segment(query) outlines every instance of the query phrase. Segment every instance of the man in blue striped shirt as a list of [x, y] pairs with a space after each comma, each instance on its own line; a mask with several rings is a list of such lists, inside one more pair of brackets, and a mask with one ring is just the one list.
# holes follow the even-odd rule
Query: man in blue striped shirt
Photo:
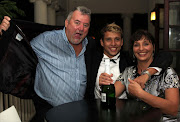
[[[78, 6], [74, 11], [70, 12], [65, 22], [65, 26], [63, 30], [56, 30], [42, 33], [31, 41], [31, 45], [37, 56], [39, 62], [36, 69], [35, 84], [34, 88], [38, 96], [49, 103], [50, 105], [55, 106], [69, 102], [81, 100], [83, 99], [86, 91], [87, 81], [87, 74], [85, 60], [85, 53], [88, 43], [90, 43], [86, 37], [90, 26], [90, 17], [91, 11], [87, 8], [82, 6]], [[36, 98], [35, 103], [39, 102]], [[39, 104], [38, 105], [39, 108]]]
[[[36, 116], [32, 120], [32, 122], [39, 122], [44, 121], [44, 117], [47, 110], [54, 106], [74, 101], [82, 100], [84, 97], [88, 98], [90, 93], [93, 96], [94, 83], [91, 83], [90, 76], [91, 70], [93, 63], [93, 59], [96, 49], [95, 44], [95, 40], [90, 39], [86, 37], [88, 33], [90, 25], [91, 15], [91, 11], [87, 8], [83, 6], [79, 6], [69, 13], [68, 17], [65, 21], [65, 26], [63, 30], [58, 30], [48, 31], [41, 34], [33, 39], [30, 43], [38, 58], [38, 62], [36, 70], [35, 83], [34, 88], [37, 95], [33, 99], [35, 105], [36, 111]], [[10, 25], [9, 20], [10, 22], [10, 17], [5, 17], [1, 25], [0, 30], [7, 30]]]
[[53, 106], [56, 106], [65, 103], [79, 100], [83, 99], [85, 93], [86, 85], [86, 68], [84, 55], [88, 41], [86, 37], [90, 24], [90, 11], [86, 8], [82, 7], [78, 7], [75, 11], [70, 13], [65, 22], [65, 26], [63, 30], [59, 30], [49, 31], [43, 33], [38, 36], [31, 41], [31, 45], [37, 56], [39, 62], [36, 69], [35, 86], [35, 91], [41, 98], [45, 100]]

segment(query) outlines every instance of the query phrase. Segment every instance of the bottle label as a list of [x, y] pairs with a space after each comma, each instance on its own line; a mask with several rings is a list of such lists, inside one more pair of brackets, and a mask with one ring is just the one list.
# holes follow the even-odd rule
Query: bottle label
[[101, 100], [102, 102], [106, 102], [106, 93], [101, 93]]

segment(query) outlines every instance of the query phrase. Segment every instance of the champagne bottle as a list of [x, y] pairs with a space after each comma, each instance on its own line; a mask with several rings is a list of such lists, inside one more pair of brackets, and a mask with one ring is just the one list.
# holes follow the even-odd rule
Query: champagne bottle
[[[114, 84], [109, 84], [111, 85], [102, 85], [101, 100], [101, 102], [104, 107], [109, 107], [107, 108], [111, 107], [114, 107], [116, 102], [115, 93], [115, 89]], [[105, 59], [105, 73], [110, 74], [110, 59]]]

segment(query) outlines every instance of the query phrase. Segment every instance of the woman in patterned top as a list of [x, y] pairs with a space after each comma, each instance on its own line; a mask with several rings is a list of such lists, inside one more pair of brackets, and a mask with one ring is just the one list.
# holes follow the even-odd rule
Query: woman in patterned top
[[[155, 41], [152, 35], [148, 32], [144, 30], [137, 30], [132, 36], [131, 40], [132, 44], [133, 56], [137, 65], [126, 68], [124, 72], [118, 77], [117, 81], [121, 81], [115, 83], [116, 95], [116, 97], [120, 96], [125, 89], [130, 99], [133, 95], [133, 99], [135, 96], [137, 100], [139, 100], [143, 101], [153, 107], [158, 108], [162, 111], [163, 115], [163, 121], [168, 120], [178, 121], [177, 120], [177, 115], [179, 103], [179, 80], [178, 76], [172, 67], [168, 67], [166, 70], [159, 74], [157, 74], [151, 77], [147, 82], [144, 89], [136, 82], [132, 80], [139, 76], [142, 72], [143, 74], [149, 66], [153, 60], [153, 58], [155, 50]], [[147, 71], [146, 73], [149, 75]]]

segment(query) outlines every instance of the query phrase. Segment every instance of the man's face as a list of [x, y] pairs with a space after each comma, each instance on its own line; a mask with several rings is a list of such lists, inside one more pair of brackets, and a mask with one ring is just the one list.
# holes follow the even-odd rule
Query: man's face
[[101, 38], [101, 42], [100, 40], [102, 47], [103, 45], [104, 50], [104, 54], [105, 54], [110, 58], [111, 58], [117, 55], [120, 51], [121, 47], [123, 44], [123, 39], [121, 38], [121, 34], [117, 33], [109, 32], [105, 32], [104, 37], [104, 42]]
[[77, 45], [81, 43], [83, 39], [87, 36], [90, 25], [90, 17], [87, 15], [82, 15], [80, 11], [77, 10], [73, 12], [72, 17], [69, 22], [67, 19], [65, 22], [65, 24], [66, 30], [65, 30], [67, 37], [69, 41], [72, 45]]

